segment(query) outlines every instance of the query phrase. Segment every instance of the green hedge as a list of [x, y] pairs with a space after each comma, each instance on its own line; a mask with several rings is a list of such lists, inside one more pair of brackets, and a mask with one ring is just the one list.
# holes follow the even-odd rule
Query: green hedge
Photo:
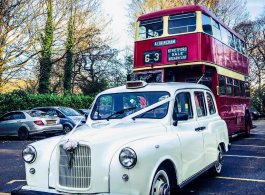
[[23, 91], [13, 91], [12, 93], [6, 94], [0, 94], [0, 116], [6, 113], [7, 112], [17, 110], [29, 110], [33, 108], [39, 107], [50, 106], [61, 106], [70, 107], [75, 109], [80, 108], [87, 108], [90, 106], [94, 99], [94, 97], [92, 97], [81, 95], [71, 95], [59, 96], [55, 94], [36, 94], [38, 95], [29, 94]]

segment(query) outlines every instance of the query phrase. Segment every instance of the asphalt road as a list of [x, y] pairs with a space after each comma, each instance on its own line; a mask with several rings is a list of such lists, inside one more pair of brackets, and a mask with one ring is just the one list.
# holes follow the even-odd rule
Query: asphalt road
[[[251, 195], [258, 194], [265, 194], [265, 120], [261, 121], [253, 121], [257, 128], [251, 130], [251, 134], [249, 138], [245, 138], [242, 136], [238, 136], [229, 140], [232, 144], [232, 148], [229, 152], [225, 153], [224, 162], [220, 176], [214, 178], [205, 173], [190, 183], [180, 190], [179, 194], [191, 194], [193, 195], [198, 194], [202, 195], [207, 194], [233, 194], [240, 195], [247, 194]], [[27, 141], [20, 141], [16, 139], [6, 139], [0, 138], [0, 195], [5, 195], [10, 194], [11, 190], [21, 185], [25, 185], [26, 183], [24, 162], [21, 157], [22, 148], [39, 139], [34, 139]]]

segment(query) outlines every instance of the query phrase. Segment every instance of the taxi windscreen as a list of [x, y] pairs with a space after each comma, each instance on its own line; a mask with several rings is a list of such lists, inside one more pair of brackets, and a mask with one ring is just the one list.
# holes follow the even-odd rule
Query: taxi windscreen
[[[123, 118], [138, 111], [156, 103], [165, 99], [171, 95], [167, 92], [155, 92], [140, 92], [126, 93], [108, 94], [102, 95], [98, 97], [92, 112], [91, 117], [92, 120], [113, 119], [118, 119]], [[167, 113], [168, 107], [168, 102], [160, 106], [142, 114], [134, 118], [150, 118], [159, 119], [165, 117]]]

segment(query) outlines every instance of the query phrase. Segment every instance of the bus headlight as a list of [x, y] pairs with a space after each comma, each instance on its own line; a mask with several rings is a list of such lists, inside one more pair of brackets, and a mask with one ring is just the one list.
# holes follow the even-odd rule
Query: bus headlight
[[133, 149], [129, 148], [125, 148], [120, 152], [119, 159], [121, 164], [124, 168], [129, 169], [133, 168], [136, 165], [137, 161], [137, 156]]
[[29, 163], [33, 163], [35, 160], [37, 156], [37, 152], [35, 148], [33, 146], [29, 145], [30, 146], [25, 147], [23, 151], [22, 152], [22, 156], [25, 162]]

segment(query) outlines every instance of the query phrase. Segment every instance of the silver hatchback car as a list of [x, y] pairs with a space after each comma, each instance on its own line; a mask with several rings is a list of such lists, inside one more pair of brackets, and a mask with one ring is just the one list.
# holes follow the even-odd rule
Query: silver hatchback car
[[57, 133], [61, 133], [63, 132], [63, 128], [58, 117], [50, 116], [46, 113], [42, 111], [36, 110], [24, 110], [20, 111], [14, 111], [7, 113], [4, 115], [0, 117], [0, 136], [18, 136], [21, 140], [25, 140], [29, 138], [30, 136], [35, 135], [49, 135]]

